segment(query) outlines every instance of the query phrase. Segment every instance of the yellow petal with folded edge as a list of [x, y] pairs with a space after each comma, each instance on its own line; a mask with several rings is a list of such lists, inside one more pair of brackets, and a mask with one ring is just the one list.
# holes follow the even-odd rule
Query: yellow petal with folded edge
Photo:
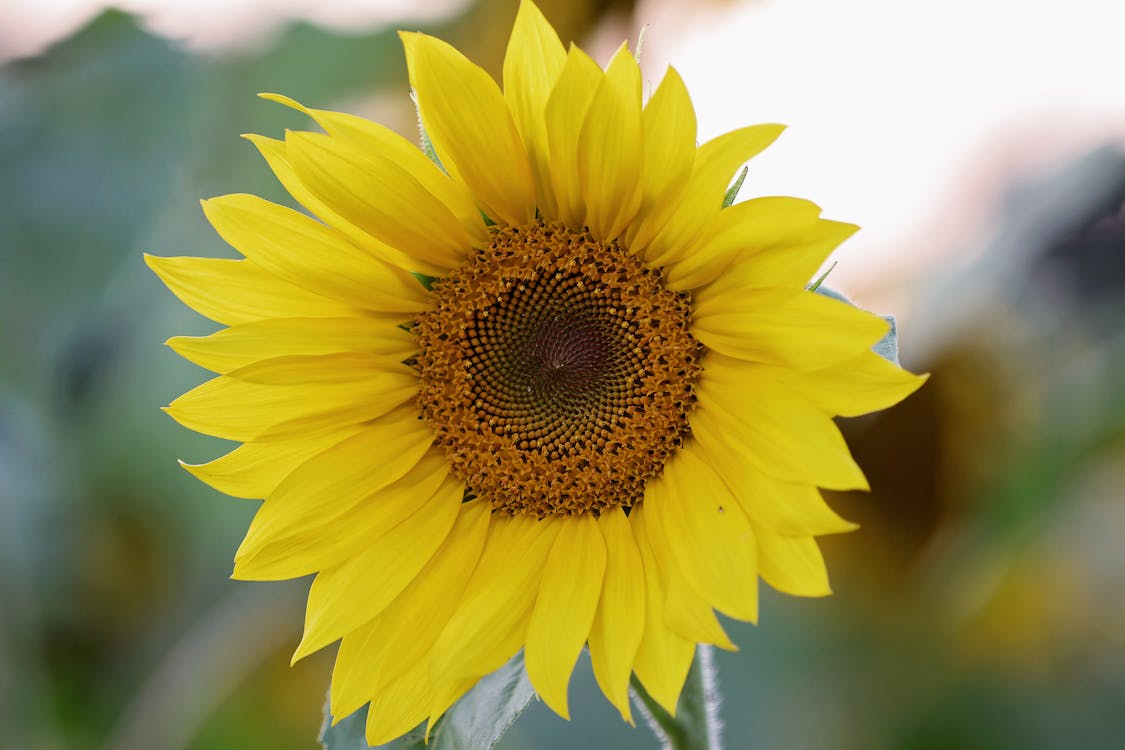
[[266, 497], [298, 466], [309, 458], [361, 429], [358, 425], [350, 425], [341, 429], [331, 429], [308, 435], [300, 435], [287, 440], [276, 440], [263, 443], [253, 442], [243, 444], [223, 456], [203, 464], [189, 464], [180, 460], [181, 466], [195, 477], [217, 490], [233, 497], [259, 499]]
[[210, 319], [225, 326], [277, 317], [336, 317], [360, 314], [357, 309], [342, 302], [324, 297], [288, 283], [247, 260], [186, 257], [158, 257], [145, 254], [145, 261], [174, 295], [190, 308]]
[[857, 529], [858, 525], [841, 518], [827, 505], [814, 485], [807, 482], [793, 482], [780, 480], [748, 464], [741, 452], [734, 448], [731, 441], [722, 435], [712, 433], [713, 427], [709, 421], [703, 420], [693, 424], [693, 440], [682, 449], [709, 463], [724, 482], [756, 529], [764, 527], [781, 534], [814, 535], [841, 533]]
[[430, 193], [445, 205], [458, 219], [475, 242], [487, 243], [487, 229], [469, 191], [462, 185], [455, 182], [431, 161], [418, 146], [389, 128], [365, 118], [347, 113], [309, 108], [286, 96], [275, 94], [259, 94], [263, 98], [279, 103], [305, 113], [332, 136], [352, 143], [364, 151], [375, 152], [399, 165], [408, 172]]
[[340, 353], [371, 353], [392, 363], [403, 362], [417, 352], [417, 340], [414, 335], [398, 326], [393, 318], [363, 315], [343, 318], [273, 318], [235, 325], [202, 337], [180, 336], [169, 339], [166, 344], [187, 360], [217, 373], [224, 374], [262, 360], [291, 355], [318, 355]]
[[635, 253], [641, 254], [657, 232], [663, 228], [673, 213], [692, 171], [696, 150], [697, 123], [693, 106], [683, 80], [674, 68], [669, 67], [661, 83], [643, 109], [642, 124], [644, 151], [644, 166], [642, 172], [642, 201], [636, 220], [630, 223], [625, 232], [625, 244]]
[[600, 597], [588, 639], [589, 651], [595, 677], [604, 694], [628, 723], [633, 723], [628, 692], [634, 658], [644, 632], [645, 602], [644, 567], [626, 515], [619, 507], [603, 511], [597, 522], [604, 541], [607, 555], [605, 573]]
[[472, 238], [448, 207], [423, 187], [413, 175], [377, 152], [366, 151], [349, 142], [323, 134], [289, 131], [286, 135], [287, 155], [299, 179], [316, 197], [349, 222], [389, 245], [443, 269], [451, 269], [460, 266], [468, 256], [472, 245]]
[[563, 520], [544, 568], [535, 604], [529, 621], [525, 651], [525, 662], [528, 676], [542, 700], [560, 716], [569, 719], [567, 692], [570, 677], [579, 654], [590, 632], [603, 582], [606, 564], [606, 548], [596, 520], [589, 514], [569, 517]]
[[[366, 718], [365, 733], [367, 744], [373, 747], [383, 745], [412, 730], [429, 715], [429, 707], [433, 699], [433, 686], [426, 669], [418, 669], [401, 676], [378, 692], [368, 696], [371, 702]], [[334, 718], [341, 715], [334, 713]]]
[[694, 432], [696, 425], [713, 440], [726, 440], [732, 450], [756, 469], [786, 481], [808, 483], [836, 490], [869, 489], [866, 480], [851, 456], [846, 443], [832, 419], [797, 394], [762, 381], [753, 392], [717, 387], [714, 382], [703, 381], [697, 390], [699, 398], [698, 406], [688, 418]]
[[603, 71], [587, 54], [575, 46], [571, 46], [563, 69], [547, 102], [545, 113], [552, 185], [558, 208], [558, 219], [572, 227], [582, 227], [585, 221], [585, 206], [579, 180], [577, 155], [579, 138], [591, 102], [604, 76]]
[[418, 503], [414, 513], [377, 538], [371, 540], [367, 548], [335, 567], [322, 570], [315, 579], [309, 593], [304, 635], [293, 657], [295, 661], [325, 646], [370, 621], [390, 604], [418, 574], [432, 557], [453, 527], [464, 495], [464, 482], [454, 477], [448, 477], [428, 500]]
[[585, 222], [595, 238], [607, 242], [616, 239], [634, 218], [642, 200], [644, 155], [641, 125], [641, 75], [636, 59], [623, 43], [610, 62], [589, 107], [578, 140], [577, 163], [579, 183], [586, 207]]
[[[414, 416], [414, 405], [405, 405], [385, 417], [365, 426], [361, 431], [322, 451], [294, 469], [259, 509], [236, 555], [235, 577], [284, 578], [307, 574], [306, 563], [315, 561], [295, 558], [296, 553], [306, 551], [315, 556], [317, 545], [308, 545], [308, 536], [321, 534], [323, 529], [362, 501], [402, 479], [404, 484], [403, 493], [407, 495], [430, 482], [433, 475], [443, 476], [447, 469], [429, 449], [433, 438], [429, 428]], [[387, 503], [375, 503], [375, 516], [393, 514], [409, 499], [395, 501], [393, 492]], [[299, 571], [285, 570], [298, 565]]]
[[299, 212], [249, 194], [233, 194], [202, 201], [204, 212], [211, 224], [225, 241], [257, 265], [294, 285], [358, 308], [384, 312], [421, 312], [432, 307], [432, 295], [411, 275], [356, 248], [340, 233]]
[[405, 51], [411, 85], [415, 92], [422, 121], [440, 159], [454, 177], [468, 186], [487, 215], [496, 222], [523, 226], [535, 217], [535, 183], [527, 151], [502, 93], [491, 76], [444, 41], [417, 32], [399, 32]]
[[[248, 441], [290, 437], [300, 433], [366, 421], [384, 414], [410, 398], [417, 390], [417, 377], [405, 366], [391, 366], [377, 357], [367, 354], [333, 354], [325, 355], [279, 357], [254, 363], [208, 381], [177, 398], [164, 410], [177, 422], [197, 432], [238, 441]], [[257, 378], [279, 376], [276, 382], [263, 382]]]
[[503, 64], [504, 95], [528, 152], [538, 193], [537, 203], [542, 215], [553, 219], [558, 213], [551, 182], [545, 116], [546, 103], [566, 61], [566, 51], [557, 34], [534, 3], [529, 0], [521, 0]]
[[708, 358], [708, 378], [731, 388], [746, 388], [761, 381], [767, 381], [772, 387], [792, 389], [828, 414], [853, 417], [890, 407], [915, 391], [927, 380], [928, 375], [915, 375], [870, 350], [865, 350], [856, 357], [820, 370], [810, 371], [794, 371], [787, 368], [748, 362], [715, 354]]
[[514, 655], [522, 646], [544, 566], [560, 526], [558, 522], [551, 520], [540, 521], [524, 516], [511, 517], [496, 515], [493, 519], [481, 558], [457, 607], [433, 647], [431, 662], [434, 679], [452, 681], [462, 678], [474, 679], [494, 671]]
[[429, 678], [425, 663], [393, 683], [389, 688], [372, 697], [372, 705], [367, 714], [366, 739], [370, 746], [382, 746], [414, 728], [424, 717], [429, 716], [424, 741], [428, 743], [433, 724], [454, 702], [460, 698], [475, 684], [476, 680], [462, 680], [434, 684]]
[[[662, 586], [665, 593], [664, 622], [676, 634], [692, 642], [712, 644], [727, 650], [737, 650], [714, 614], [713, 606], [687, 581], [685, 572], [670, 553], [669, 546], [665, 544], [655, 550], [665, 549], [665, 557], [657, 561], [662, 573]], [[668, 505], [663, 499], [669, 490], [668, 485], [656, 479], [651, 493], [654, 503], [645, 519], [646, 529], [652, 539], [666, 539], [662, 514], [656, 511], [656, 507]]]
[[781, 592], [798, 596], [819, 597], [831, 594], [826, 567], [816, 541], [813, 537], [786, 537], [764, 530], [759, 533], [759, 561], [762, 577], [771, 586]]
[[[686, 580], [708, 603], [729, 616], [746, 621], [756, 621], [758, 613], [757, 578], [757, 557], [754, 531], [735, 499], [709, 466], [691, 453], [681, 450], [664, 467], [663, 491], [651, 510], [654, 515], [650, 530], [654, 541], [667, 547]], [[657, 540], [657, 529], [662, 535]]]
[[736, 289], [746, 294], [748, 290], [766, 287], [805, 288], [835, 248], [859, 230], [857, 225], [821, 219], [803, 232], [760, 250], [737, 253], [737, 260], [726, 267], [721, 275], [707, 284], [692, 290], [693, 300], [700, 301]]
[[886, 334], [890, 324], [881, 318], [844, 302], [808, 291], [767, 288], [745, 293], [738, 289], [711, 296], [695, 304], [692, 334], [706, 346], [728, 356], [740, 359], [784, 365], [799, 370], [817, 370], [854, 358], [872, 346]]
[[411, 671], [429, 671], [420, 667], [458, 602], [462, 591], [477, 564], [484, 544], [491, 515], [489, 503], [478, 499], [462, 505], [455, 524], [443, 544], [419, 574], [395, 600], [369, 624], [343, 638], [332, 677], [332, 714], [337, 717], [347, 716], [392, 682]]
[[[673, 632], [665, 623], [664, 614], [666, 603], [659, 565], [646, 529], [645, 518], [651, 512], [647, 502], [633, 506], [629, 519], [643, 562], [646, 598], [645, 629], [636, 657], [634, 667], [637, 676], [649, 694], [667, 711], [673, 715], [695, 651], [695, 644]], [[655, 482], [650, 481], [645, 496]]]
[[433, 692], [434, 697], [430, 705], [430, 713], [425, 732], [424, 741], [428, 743], [435, 723], [452, 705], [476, 685], [480, 678], [472, 678], [468, 679], [456, 679], [437, 684]]
[[709, 282], [723, 274], [737, 254], [755, 252], [800, 236], [816, 224], [821, 210], [817, 205], [807, 200], [785, 197], [762, 197], [735, 204], [719, 212], [706, 238], [687, 256], [669, 263], [665, 269], [666, 286], [676, 290], [693, 289]]
[[705, 230], [720, 212], [724, 195], [734, 175], [741, 166], [766, 148], [785, 130], [781, 125], [768, 124], [745, 127], [719, 136], [702, 145], [696, 153], [692, 173], [685, 187], [678, 209], [643, 251], [646, 261], [651, 265], [664, 265], [669, 262], [689, 257], [708, 235]]
[[665, 622], [672, 631], [693, 642], [711, 644], [728, 651], [737, 651], [738, 647], [732, 642], [715, 615], [714, 610], [707, 602], [684, 578], [681, 573], [669, 576], [665, 608]]
[[299, 203], [327, 224], [343, 233], [358, 247], [376, 257], [405, 270], [432, 275], [442, 275], [446, 269], [396, 248], [378, 239], [346, 219], [315, 195], [299, 178], [290, 161], [287, 147], [284, 141], [253, 134], [246, 134], [242, 136], [256, 147], [287, 192]]

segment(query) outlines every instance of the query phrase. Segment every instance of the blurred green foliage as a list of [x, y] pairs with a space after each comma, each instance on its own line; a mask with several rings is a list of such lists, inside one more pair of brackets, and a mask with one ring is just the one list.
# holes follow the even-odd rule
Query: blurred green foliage
[[[393, 30], [342, 36], [298, 24], [261, 50], [218, 58], [192, 55], [146, 33], [127, 15], [110, 11], [44, 55], [0, 67], [0, 748], [314, 748], [332, 654], [287, 666], [299, 637], [304, 582], [262, 585], [229, 582], [230, 560], [257, 504], [221, 497], [176, 468], [176, 458], [202, 462], [223, 452], [224, 444], [177, 427], [156, 409], [207, 377], [159, 345], [167, 336], [215, 329], [177, 303], [144, 268], [140, 254], [230, 255], [194, 203], [201, 197], [239, 190], [287, 200], [256, 154], [237, 134], [308, 126], [300, 115], [254, 98], [259, 91], [279, 91], [322, 107], [384, 89], [406, 102], [405, 69]], [[728, 747], [881, 749], [1114, 747], [1125, 734], [1125, 568], [1122, 487], [1125, 482], [1125, 339], [1119, 286], [1091, 321], [1091, 294], [1052, 301], [1030, 287], [983, 310], [921, 362], [911, 356], [923, 343], [902, 331], [904, 363], [935, 373], [928, 386], [896, 411], [847, 423], [848, 437], [872, 481], [872, 495], [831, 497], [844, 515], [863, 522], [863, 530], [825, 543], [838, 595], [816, 603], [764, 593], [761, 626], [729, 624], [741, 652], [717, 654]], [[625, 725], [598, 692], [584, 656], [571, 688], [572, 723], [564, 722], [535, 701], [500, 748], [650, 748], [651, 735]], [[442, 31], [495, 71], [514, 3], [481, 3]], [[598, 3], [556, 3], [564, 38], [575, 38], [605, 10]], [[945, 305], [974, 283], [990, 292], [1009, 282], [981, 274], [950, 284]], [[1120, 233], [1108, 239], [1115, 269], [1125, 263]]]

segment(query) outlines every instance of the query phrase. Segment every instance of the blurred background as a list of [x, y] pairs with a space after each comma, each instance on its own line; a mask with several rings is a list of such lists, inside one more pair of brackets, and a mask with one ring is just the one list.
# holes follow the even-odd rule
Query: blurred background
[[[728, 747], [769, 749], [1110, 748], [1125, 742], [1125, 44], [1125, 6], [1112, 0], [948, 0], [944, 2], [769, 0], [541, 0], [558, 31], [605, 61], [615, 46], [647, 25], [642, 58], [650, 91], [673, 61], [694, 96], [702, 140], [745, 123], [779, 121], [791, 126], [778, 144], [754, 162], [743, 195], [795, 194], [820, 202], [828, 216], [865, 226], [839, 253], [829, 284], [871, 309], [897, 315], [903, 364], [934, 375], [922, 391], [887, 413], [842, 424], [874, 491], [828, 498], [863, 529], [823, 543], [837, 595], [817, 602], [764, 593], [760, 626], [729, 624], [740, 653], [718, 653]], [[257, 503], [219, 496], [176, 466], [221, 455], [228, 445], [181, 429], [157, 409], [208, 376], [160, 345], [171, 334], [206, 334], [216, 327], [178, 304], [145, 268], [140, 255], [231, 255], [205, 223], [197, 199], [232, 191], [288, 201], [241, 133], [308, 127], [302, 116], [254, 97], [260, 91], [280, 91], [312, 105], [363, 113], [413, 137], [415, 127], [397, 27], [436, 32], [497, 74], [518, 0], [129, 0], [114, 11], [96, 0], [0, 0], [0, 748], [314, 749], [332, 654], [287, 665], [299, 637], [307, 581], [255, 585], [228, 580], [233, 555]], [[502, 742], [501, 748], [652, 748], [647, 730], [627, 727], [597, 692], [584, 656], [571, 686], [572, 723], [534, 704]]]

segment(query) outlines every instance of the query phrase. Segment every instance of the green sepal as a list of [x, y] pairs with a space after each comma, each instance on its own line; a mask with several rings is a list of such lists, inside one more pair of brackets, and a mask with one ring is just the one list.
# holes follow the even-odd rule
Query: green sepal
[[722, 205], [723, 208], [727, 208], [733, 204], [745, 180], [748, 173], [748, 167], [744, 166], [733, 184], [728, 189], [725, 194]]
[[416, 278], [423, 287], [429, 291], [432, 291], [434, 282], [436, 281], [436, 277], [428, 276], [428, 275], [416, 272], [412, 272], [411, 275]]
[[420, 147], [424, 154], [441, 170], [448, 175], [448, 173], [441, 161], [434, 147], [423, 122], [415, 93], [411, 91], [411, 98], [415, 105], [419, 134]]
[[834, 261], [830, 267], [822, 274], [808, 287], [808, 291], [816, 292], [821, 286], [830, 273], [834, 270], [838, 263], [837, 261]]

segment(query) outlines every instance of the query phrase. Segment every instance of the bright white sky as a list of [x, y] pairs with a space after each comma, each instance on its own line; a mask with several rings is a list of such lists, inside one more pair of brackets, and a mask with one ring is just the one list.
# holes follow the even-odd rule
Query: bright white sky
[[[791, 126], [778, 145], [756, 160], [744, 194], [789, 194], [812, 198], [824, 207], [826, 216], [860, 223], [865, 229], [840, 252], [834, 278], [845, 288], [864, 288], [887, 304], [877, 287], [905, 289], [904, 282], [977, 246], [1000, 192], [1013, 177], [1053, 168], [1110, 139], [1125, 144], [1125, 0], [941, 0], [744, 0], [740, 2], [684, 2], [680, 0], [640, 0], [635, 24], [648, 24], [642, 59], [653, 86], [670, 61], [686, 79], [698, 111], [701, 139], [753, 122], [783, 122]], [[152, 29], [206, 49], [245, 45], [289, 18], [303, 18], [339, 28], [401, 23], [449, 15], [468, 0], [120, 0], [117, 5], [145, 14]], [[97, 10], [99, 0], [0, 0], [0, 58], [31, 50], [77, 26]], [[637, 28], [614, 26], [587, 45], [604, 53]]]

